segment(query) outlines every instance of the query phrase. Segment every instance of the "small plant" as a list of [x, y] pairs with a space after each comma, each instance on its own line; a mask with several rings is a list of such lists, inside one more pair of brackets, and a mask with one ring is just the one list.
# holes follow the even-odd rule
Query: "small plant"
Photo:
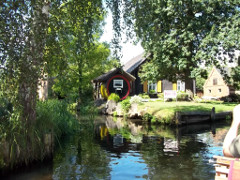
[[180, 101], [188, 101], [189, 99], [189, 94], [184, 92], [179, 92], [177, 95], [177, 100]]
[[149, 92], [149, 94], [155, 94], [157, 92], [155, 90], [151, 89]]
[[154, 118], [153, 117], [151, 114], [147, 113], [145, 115], [144, 113], [143, 120], [146, 121], [150, 121]]
[[130, 102], [132, 105], [133, 103], [140, 104], [142, 102], [142, 98], [140, 96], [134, 95], [136, 96], [131, 97]]
[[142, 93], [144, 94], [139, 94], [139, 96], [143, 99], [150, 99], [149, 95], [146, 93]]
[[118, 94], [113, 93], [112, 92], [108, 98], [108, 100], [112, 100], [116, 102], [119, 102], [120, 100], [120, 98]]
[[121, 106], [125, 114], [126, 113], [127, 113], [131, 106], [130, 99], [130, 97], [127, 97], [126, 99], [121, 102]]

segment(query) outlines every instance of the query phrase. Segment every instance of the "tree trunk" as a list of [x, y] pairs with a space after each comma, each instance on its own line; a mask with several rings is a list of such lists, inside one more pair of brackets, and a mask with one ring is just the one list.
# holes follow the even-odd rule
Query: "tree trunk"
[[78, 81], [79, 79], [78, 88], [78, 95], [79, 95], [77, 103], [77, 111], [80, 111], [81, 105], [83, 100], [82, 96], [83, 98], [83, 93], [82, 80], [83, 82], [82, 73], [83, 73], [82, 70], [83, 62], [82, 64], [83, 60], [82, 62], [82, 57], [81, 57], [77, 60], [79, 60], [78, 63], [78, 77], [79, 75]]

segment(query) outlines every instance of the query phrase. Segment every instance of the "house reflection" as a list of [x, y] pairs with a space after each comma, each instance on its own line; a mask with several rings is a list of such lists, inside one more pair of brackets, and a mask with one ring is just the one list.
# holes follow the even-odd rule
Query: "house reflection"
[[130, 150], [140, 150], [142, 143], [153, 142], [159, 144], [159, 147], [161, 147], [164, 154], [169, 155], [179, 154], [181, 150], [180, 145], [183, 135], [196, 134], [201, 134], [207, 131], [212, 132], [213, 141], [216, 143], [221, 145], [226, 134], [227, 130], [222, 129], [221, 131], [216, 131], [216, 128], [221, 125], [211, 124], [199, 124], [180, 127], [175, 128], [158, 125], [154, 125], [147, 123], [145, 123], [141, 120], [125, 120], [122, 118], [115, 118], [108, 115], [105, 119], [104, 123], [98, 124], [95, 132], [100, 144], [104, 147], [109, 151], [113, 152], [117, 152], [117, 154], [121, 154], [123, 152], [127, 152]]

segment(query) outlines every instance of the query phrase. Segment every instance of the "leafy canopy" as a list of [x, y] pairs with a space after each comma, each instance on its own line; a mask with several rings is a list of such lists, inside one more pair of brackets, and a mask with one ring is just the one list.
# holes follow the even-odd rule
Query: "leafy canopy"
[[[239, 36], [240, 32], [239, 19], [240, 14], [239, 5], [239, 0], [154, 0], [150, 1], [140, 0], [124, 0], [116, 2], [114, 1], [109, 2], [120, 8], [129, 31], [134, 30], [141, 41], [146, 52], [152, 54], [152, 61], [143, 68], [142, 78], [153, 79], [164, 79], [173, 80], [206, 75], [207, 73], [198, 68], [202, 64], [207, 66], [214, 65], [222, 69], [230, 62], [235, 61], [234, 52], [239, 49]], [[116, 17], [120, 17], [118, 12]], [[220, 54], [228, 55], [225, 57]]]

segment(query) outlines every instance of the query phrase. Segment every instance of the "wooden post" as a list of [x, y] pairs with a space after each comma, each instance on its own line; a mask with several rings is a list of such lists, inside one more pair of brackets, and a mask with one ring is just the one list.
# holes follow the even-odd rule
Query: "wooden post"
[[178, 125], [181, 125], [182, 124], [181, 119], [181, 112], [176, 112], [176, 118], [175, 116], [176, 120], [176, 124]]
[[215, 107], [213, 107], [211, 113], [211, 118], [210, 116], [211, 120], [211, 121], [215, 121]]

